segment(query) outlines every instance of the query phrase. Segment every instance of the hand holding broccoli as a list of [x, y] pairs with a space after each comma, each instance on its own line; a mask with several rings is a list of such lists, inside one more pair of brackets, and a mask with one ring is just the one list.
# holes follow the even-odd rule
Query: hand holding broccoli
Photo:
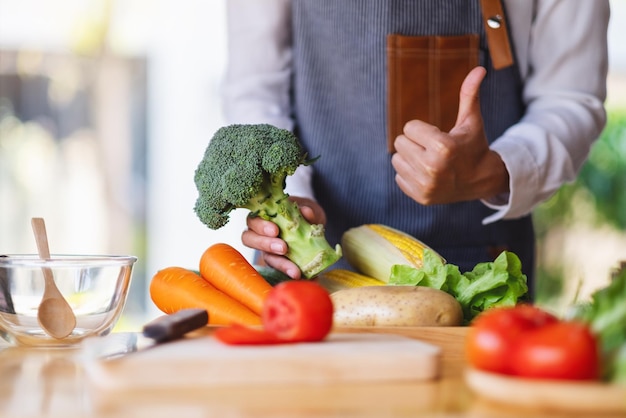
[[[241, 237], [243, 244], [249, 247], [260, 251], [264, 262], [267, 266], [280, 271], [293, 279], [300, 279], [302, 274], [298, 266], [286, 257], [289, 248], [285, 242], [279, 237], [280, 231], [277, 225], [270, 221], [267, 221], [259, 217], [247, 216], [246, 223], [248, 228], [243, 232]], [[295, 201], [305, 219], [312, 224], [326, 224], [326, 219], [323, 208], [316, 202], [307, 198], [295, 197], [290, 196], [290, 200]]]
[[245, 208], [251, 210], [251, 215], [276, 223], [280, 231], [279, 235], [288, 245], [287, 257], [299, 267], [304, 277], [312, 278], [341, 258], [341, 247], [332, 248], [326, 240], [322, 224], [310, 224], [302, 215], [296, 203], [292, 202], [284, 190], [286, 177], [293, 174], [299, 165], [309, 165], [314, 161], [308, 159], [297, 138], [292, 132], [265, 124], [253, 125], [232, 125], [221, 128], [213, 136], [195, 173], [195, 183], [199, 193], [194, 210], [202, 222], [212, 229], [219, 229], [228, 222], [230, 213], [234, 208]]

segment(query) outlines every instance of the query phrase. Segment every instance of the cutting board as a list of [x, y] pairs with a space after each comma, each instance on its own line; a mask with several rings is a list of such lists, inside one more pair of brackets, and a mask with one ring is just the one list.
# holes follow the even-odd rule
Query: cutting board
[[331, 333], [324, 342], [260, 346], [229, 346], [221, 343], [208, 334], [160, 345], [115, 359], [85, 359], [84, 367], [89, 380], [97, 387], [111, 390], [142, 389], [195, 388], [232, 385], [303, 384], [322, 384], [330, 382], [415, 381], [433, 379], [439, 377], [441, 349], [435, 345], [400, 335], [369, 333]]

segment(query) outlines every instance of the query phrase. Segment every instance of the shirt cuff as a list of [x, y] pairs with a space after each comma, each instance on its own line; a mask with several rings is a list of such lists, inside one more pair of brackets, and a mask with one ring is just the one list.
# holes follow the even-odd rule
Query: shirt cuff
[[483, 219], [482, 224], [485, 225], [492, 223], [504, 218], [510, 209], [511, 205], [510, 193], [504, 193], [494, 197], [490, 199], [482, 199], [481, 202], [486, 206], [492, 209], [496, 210], [496, 212], [489, 216]]
[[509, 192], [500, 194], [489, 199], [480, 200], [483, 204], [492, 209], [496, 210], [496, 212], [483, 219], [482, 223], [486, 225], [502, 219], [512, 219], [521, 217], [527, 215], [531, 210], [534, 200], [532, 195], [533, 191], [537, 188], [539, 168], [535, 165], [534, 160], [531, 154], [525, 147], [518, 143], [508, 140], [496, 141], [491, 145], [491, 149], [499, 154], [509, 174]]

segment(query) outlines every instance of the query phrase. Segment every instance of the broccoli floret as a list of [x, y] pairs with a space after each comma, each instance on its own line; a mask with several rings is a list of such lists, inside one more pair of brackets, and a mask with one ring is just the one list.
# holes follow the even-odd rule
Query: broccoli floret
[[327, 242], [323, 225], [312, 225], [304, 219], [296, 203], [290, 200], [284, 190], [287, 176], [292, 175], [300, 165], [308, 165], [315, 161], [308, 159], [297, 138], [292, 132], [267, 124], [250, 125], [231, 125], [220, 128], [210, 141], [203, 158], [196, 170], [194, 179], [199, 194], [194, 210], [201, 221], [211, 229], [219, 229], [228, 222], [231, 211], [237, 208], [247, 208], [254, 215], [273, 222], [279, 227], [281, 237], [289, 246], [287, 257], [300, 268], [304, 277], [311, 279], [341, 258], [341, 249], [338, 244], [334, 250]]

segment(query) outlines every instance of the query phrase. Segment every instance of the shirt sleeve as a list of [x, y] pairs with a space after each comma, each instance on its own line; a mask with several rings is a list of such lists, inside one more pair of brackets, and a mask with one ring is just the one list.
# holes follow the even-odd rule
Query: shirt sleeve
[[[520, 71], [524, 78], [523, 99], [527, 108], [523, 118], [492, 143], [491, 148], [500, 155], [509, 173], [510, 192], [482, 202], [497, 211], [482, 222], [489, 223], [502, 219], [512, 219], [527, 215], [537, 205], [551, 196], [565, 183], [574, 181], [592, 146], [606, 124], [605, 100], [608, 62], [607, 32], [609, 17], [609, 1], [567, 0], [540, 0], [525, 38], [518, 37], [524, 30], [517, 30], [518, 36], [513, 39], [520, 44], [516, 51], [525, 55], [516, 57], [523, 67]], [[523, 22], [515, 22], [516, 14], [508, 12], [510, 24], [524, 26]]]
[[[227, 123], [267, 123], [285, 129], [293, 130], [294, 126], [291, 109], [289, 93], [291, 86], [291, 17], [290, 0], [267, 0], [261, 1], [239, 0], [226, 1], [228, 46], [227, 53], [227, 65], [221, 92], [224, 115]], [[312, 166], [300, 166], [292, 176], [287, 177], [285, 190], [289, 195], [314, 199], [312, 183]]]
[[[239, 0], [230, 0], [226, 2], [227, 12], [227, 37], [228, 41], [227, 64], [221, 95], [225, 121], [230, 124], [239, 123], [244, 124], [267, 123], [285, 129], [293, 130], [294, 126], [290, 104], [291, 59], [290, 0], [267, 0], [261, 1]], [[287, 178], [285, 191], [290, 195], [314, 199], [312, 184], [312, 166], [300, 166], [293, 175]]]
[[289, 93], [290, 88], [291, 64], [290, 0], [267, 0], [261, 1], [239, 0], [230, 0], [226, 2], [227, 20], [227, 64], [221, 93], [224, 116], [227, 123], [231, 124], [238, 123], [268, 123], [283, 129], [293, 129], [293, 121], [291, 117]]

